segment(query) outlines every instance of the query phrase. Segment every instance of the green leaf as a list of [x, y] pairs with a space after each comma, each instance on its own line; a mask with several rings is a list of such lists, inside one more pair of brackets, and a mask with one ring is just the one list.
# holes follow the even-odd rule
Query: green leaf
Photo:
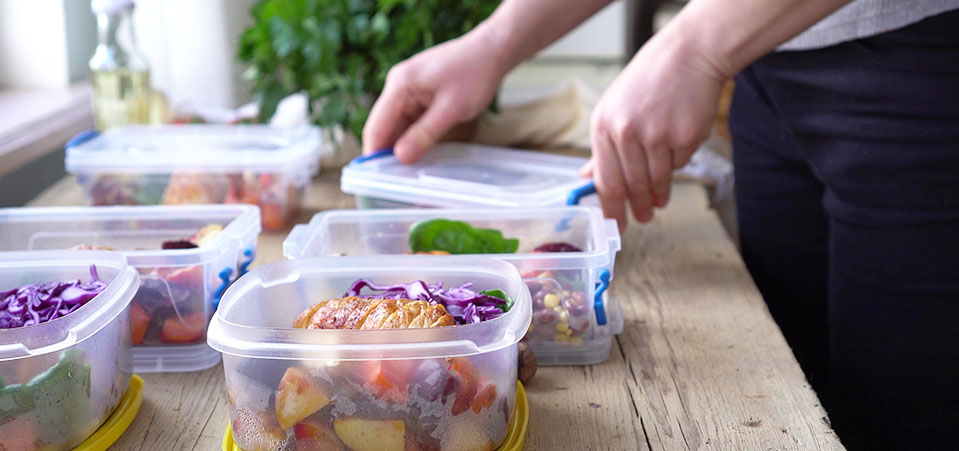
[[273, 40], [273, 47], [279, 57], [286, 57], [298, 48], [300, 42], [297, 38], [296, 33], [289, 24], [279, 17], [274, 17], [270, 22], [270, 30]]
[[409, 245], [412, 252], [446, 251], [452, 254], [476, 254], [515, 253], [520, 243], [517, 239], [504, 238], [500, 231], [493, 229], [484, 229], [474, 228], [466, 222], [443, 219], [434, 219], [415, 223], [409, 232]]
[[266, 90], [262, 91], [259, 97], [260, 109], [258, 116], [259, 121], [262, 123], [268, 123], [274, 114], [279, 103], [288, 94], [283, 90], [282, 86], [276, 83], [271, 83], [269, 87]]

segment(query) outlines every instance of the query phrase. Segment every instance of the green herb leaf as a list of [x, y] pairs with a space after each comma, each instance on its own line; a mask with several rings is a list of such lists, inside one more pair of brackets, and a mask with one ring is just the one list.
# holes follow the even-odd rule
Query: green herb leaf
[[485, 229], [473, 228], [469, 223], [444, 219], [434, 219], [414, 224], [410, 231], [409, 238], [409, 245], [413, 252], [426, 252], [440, 250], [455, 254], [476, 254], [515, 253], [519, 245], [519, 240], [510, 238], [504, 238], [500, 231], [493, 229]]

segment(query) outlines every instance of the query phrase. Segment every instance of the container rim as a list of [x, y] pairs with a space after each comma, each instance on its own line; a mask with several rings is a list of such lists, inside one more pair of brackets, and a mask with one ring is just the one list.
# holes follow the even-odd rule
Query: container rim
[[507, 190], [491, 192], [482, 185], [474, 182], [454, 180], [434, 180], [428, 183], [418, 178], [395, 174], [380, 169], [386, 166], [399, 164], [396, 156], [390, 155], [349, 164], [343, 167], [341, 175], [341, 188], [344, 193], [360, 196], [366, 196], [413, 204], [422, 203], [437, 207], [453, 207], [466, 205], [510, 207], [530, 207], [554, 205], [563, 205], [570, 191], [588, 184], [591, 180], [579, 178], [578, 168], [587, 162], [585, 158], [492, 146], [455, 142], [438, 144], [421, 162], [411, 166], [421, 165], [442, 157], [468, 159], [477, 151], [490, 161], [512, 160], [519, 164], [540, 168], [543, 173], [570, 175], [570, 181], [535, 191], [521, 192]]
[[[469, 254], [515, 262], [522, 262], [532, 264], [538, 261], [547, 262], [550, 269], [562, 269], [612, 266], [616, 254], [621, 248], [621, 239], [618, 228], [614, 220], [604, 218], [601, 210], [596, 207], [584, 206], [555, 206], [549, 207], [525, 208], [521, 210], [506, 210], [512, 217], [568, 217], [578, 214], [588, 215], [590, 221], [591, 249], [578, 252], [543, 253], [479, 254]], [[386, 209], [364, 210], [329, 210], [316, 213], [306, 225], [296, 225], [283, 242], [283, 253], [285, 258], [292, 259], [319, 257], [314, 255], [307, 255], [306, 251], [326, 225], [336, 220], [343, 219], [347, 222], [364, 218], [372, 218], [377, 222], [391, 222], [410, 219], [421, 220], [439, 218], [458, 220], [469, 220], [465, 218], [488, 218], [503, 214], [505, 210], [498, 208], [442, 208], [440, 209]], [[423, 257], [448, 258], [448, 256], [431, 255]], [[379, 254], [383, 255], [400, 255], [398, 254]]]
[[[276, 172], [308, 169], [312, 174], [318, 170], [319, 158], [323, 151], [323, 139], [319, 128], [311, 125], [298, 125], [279, 127], [262, 124], [161, 124], [157, 125], [129, 125], [112, 129], [66, 148], [65, 166], [68, 173], [109, 173], [162, 174], [174, 172], [196, 172], [207, 173], [252, 170], [259, 172]], [[289, 145], [280, 151], [209, 149], [198, 153], [196, 148], [155, 151], [151, 152], [137, 152], [135, 148], [118, 146], [111, 148], [98, 147], [105, 139], [124, 133], [141, 135], [156, 134], [178, 134], [182, 136], [198, 135], [207, 132], [233, 137], [243, 133], [264, 133], [274, 132], [277, 137], [289, 140]], [[292, 136], [279, 136], [283, 132]]]
[[129, 264], [135, 267], [148, 266], [162, 266], [168, 263], [169, 257], [178, 257], [186, 260], [176, 263], [175, 267], [185, 264], [200, 264], [215, 259], [224, 252], [225, 247], [220, 244], [232, 241], [231, 245], [237, 247], [242, 246], [242, 240], [261, 231], [261, 225], [259, 208], [254, 205], [238, 204], [210, 204], [203, 205], [107, 206], [28, 207], [0, 209], [0, 223], [24, 221], [70, 222], [80, 218], [84, 220], [99, 220], [192, 219], [199, 215], [220, 214], [233, 216], [225, 226], [223, 232], [217, 235], [209, 246], [186, 249], [178, 249], [120, 250], [114, 251], [125, 256]]
[[[126, 310], [139, 286], [139, 275], [133, 267], [128, 265], [125, 257], [119, 253], [98, 251], [17, 251], [13, 252], [0, 252], [0, 270], [13, 270], [72, 267], [85, 268], [95, 264], [98, 269], [109, 268], [115, 270], [116, 274], [104, 290], [86, 304], [68, 315], [42, 324], [11, 329], [0, 329], [0, 362], [48, 354], [74, 346], [92, 336], [112, 322]], [[24, 343], [33, 338], [39, 331], [56, 331], [49, 334], [52, 338], [40, 346], [27, 347]], [[49, 282], [49, 280], [39, 280], [35, 282]]]
[[[383, 258], [359, 257], [330, 257], [280, 261], [258, 267], [240, 278], [226, 291], [218, 309], [211, 320], [207, 336], [209, 345], [222, 353], [239, 357], [293, 360], [392, 360], [418, 358], [438, 358], [491, 352], [514, 345], [525, 335], [532, 317], [529, 291], [515, 267], [501, 260], [451, 257], [438, 266], [436, 260], [422, 256], [402, 256], [385, 263]], [[303, 277], [346, 276], [360, 278], [367, 277], [365, 272], [373, 269], [417, 273], [428, 271], [441, 280], [444, 275], [471, 275], [500, 277], [507, 286], [503, 289], [514, 301], [514, 308], [495, 319], [477, 324], [425, 329], [354, 330], [324, 330], [250, 326], [225, 320], [233, 308], [242, 308], [244, 297], [252, 290], [295, 282]]]

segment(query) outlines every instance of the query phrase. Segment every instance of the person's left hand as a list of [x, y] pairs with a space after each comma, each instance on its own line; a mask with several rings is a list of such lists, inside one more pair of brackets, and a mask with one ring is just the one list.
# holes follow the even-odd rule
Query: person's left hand
[[604, 93], [592, 114], [591, 121], [592, 158], [580, 171], [582, 176], [594, 178], [605, 216], [617, 219], [622, 230], [626, 224], [626, 201], [637, 221], [646, 222], [652, 219], [654, 207], [663, 207], [668, 202], [672, 171], [686, 164], [701, 142], [707, 138], [717, 113], [721, 87], [728, 78], [697, 51], [670, 36], [660, 33], [644, 46]]

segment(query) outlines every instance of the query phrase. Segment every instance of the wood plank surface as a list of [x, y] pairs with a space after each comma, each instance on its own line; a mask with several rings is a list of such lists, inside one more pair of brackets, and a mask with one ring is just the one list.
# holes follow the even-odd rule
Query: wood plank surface
[[[525, 450], [632, 450], [715, 449], [719, 450], [820, 449], [843, 449], [824, 412], [752, 282], [736, 250], [707, 201], [704, 188], [693, 183], [674, 184], [671, 204], [648, 225], [631, 224], [625, 235], [610, 293], [622, 302], [626, 325], [606, 363], [583, 367], [543, 367], [527, 388], [531, 407], [531, 418]], [[145, 375], [144, 403], [135, 421], [112, 450], [218, 450], [229, 418], [220, 366], [197, 373]], [[339, 171], [325, 169], [308, 194], [298, 222], [305, 222], [320, 209], [353, 207], [353, 200], [339, 191]], [[82, 193], [69, 176], [40, 195], [31, 205], [82, 205]], [[255, 265], [282, 259], [280, 244], [287, 232], [262, 234]]]

